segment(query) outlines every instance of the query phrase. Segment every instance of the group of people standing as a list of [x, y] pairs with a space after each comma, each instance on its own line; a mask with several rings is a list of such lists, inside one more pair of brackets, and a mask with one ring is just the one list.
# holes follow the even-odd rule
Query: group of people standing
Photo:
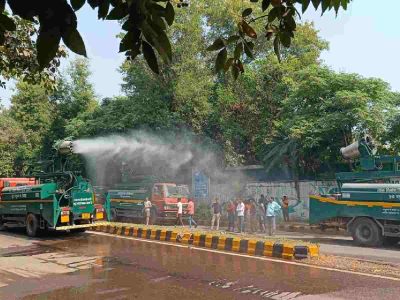
[[[274, 235], [276, 228], [276, 217], [281, 210], [284, 221], [289, 221], [289, 202], [288, 197], [284, 195], [280, 204], [272, 197], [268, 198], [263, 195], [260, 198], [257, 202], [254, 200], [244, 200], [241, 198], [229, 201], [226, 207], [226, 211], [228, 216], [228, 231], [234, 232], [236, 227], [238, 232], [257, 232], [257, 223], [261, 232], [268, 232], [269, 235]], [[212, 204], [212, 209], [213, 213], [211, 225], [211, 230], [213, 230], [216, 222], [216, 230], [219, 230], [219, 226], [222, 208], [217, 197]]]
[[[274, 235], [276, 228], [276, 217], [281, 210], [285, 222], [289, 221], [289, 198], [285, 195], [283, 196], [280, 204], [272, 197], [268, 198], [262, 194], [258, 201], [252, 200], [244, 200], [240, 198], [228, 202], [225, 208], [228, 216], [228, 231], [235, 232], [235, 227], [239, 233], [247, 232], [251, 233], [257, 231], [257, 222], [259, 227], [258, 231], [268, 233], [270, 235]], [[216, 197], [211, 207], [212, 211], [211, 230], [219, 230], [221, 217], [223, 208], [218, 199]], [[189, 199], [187, 210], [189, 225], [190, 229], [193, 224], [196, 228], [198, 226], [194, 219], [194, 203], [192, 199]], [[183, 207], [180, 197], [177, 202], [177, 213], [175, 225], [184, 225], [182, 219], [183, 211]], [[150, 221], [152, 204], [148, 198], [144, 202], [144, 214], [146, 218], [146, 225], [149, 225]]]

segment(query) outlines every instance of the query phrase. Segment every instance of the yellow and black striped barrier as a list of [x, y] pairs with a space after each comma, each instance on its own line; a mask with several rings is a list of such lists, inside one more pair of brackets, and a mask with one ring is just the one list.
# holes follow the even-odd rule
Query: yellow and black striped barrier
[[240, 237], [230, 237], [226, 236], [200, 233], [182, 232], [168, 228], [162, 229], [155, 229], [147, 228], [143, 225], [135, 225], [137, 224], [127, 225], [123, 224], [119, 225], [103, 222], [91, 228], [95, 231], [118, 235], [162, 241], [168, 242], [172, 242], [219, 250], [234, 252], [252, 255], [273, 257], [287, 259], [301, 259], [319, 256], [319, 246], [315, 244], [303, 245], [297, 245], [291, 242], [263, 241], [252, 239], [248, 239]]

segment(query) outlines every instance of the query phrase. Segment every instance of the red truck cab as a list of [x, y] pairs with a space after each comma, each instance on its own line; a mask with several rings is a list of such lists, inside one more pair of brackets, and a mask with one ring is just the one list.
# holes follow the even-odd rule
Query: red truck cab
[[175, 183], [155, 183], [153, 187], [151, 199], [152, 204], [156, 207], [157, 213], [157, 217], [161, 219], [176, 219], [177, 213], [178, 207], [177, 209], [178, 198], [180, 198], [183, 205], [183, 215], [184, 217], [187, 213], [188, 196], [180, 193]]

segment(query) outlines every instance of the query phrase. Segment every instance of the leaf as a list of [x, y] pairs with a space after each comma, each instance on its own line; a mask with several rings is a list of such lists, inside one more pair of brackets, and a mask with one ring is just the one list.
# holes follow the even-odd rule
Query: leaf
[[247, 43], [247, 41], [244, 45], [244, 50], [248, 58], [253, 59], [254, 59], [254, 54], [253, 56], [252, 50], [254, 46], [254, 43]]
[[290, 48], [291, 40], [291, 39], [288, 33], [284, 32], [280, 32], [279, 36], [280, 40], [280, 41], [284, 47], [288, 48], [289, 46]]
[[245, 72], [244, 71], [244, 68], [242, 63], [240, 59], [239, 61], [238, 59], [237, 66], [241, 73]]
[[329, 7], [331, 3], [331, 0], [322, 0], [321, 2], [322, 16], [324, 13]]
[[156, 34], [157, 36], [156, 38], [158, 42], [157, 44], [158, 44], [156, 48], [157, 49], [159, 53], [163, 58], [166, 63], [170, 61], [172, 58], [172, 48], [169, 39], [166, 34], [164, 30], [158, 26], [153, 22], [148, 21], [149, 24], [152, 28]]
[[86, 51], [84, 42], [81, 36], [77, 30], [77, 29], [74, 28], [70, 28], [64, 32], [62, 37], [63, 41], [65, 44], [69, 49], [77, 54], [82, 55], [86, 57]]
[[166, 6], [165, 17], [166, 20], [169, 26], [171, 26], [172, 25], [174, 21], [175, 13], [173, 6], [169, 1]]
[[128, 13], [127, 6], [123, 5], [119, 5], [119, 6], [114, 7], [107, 16], [106, 20], [120, 20], [125, 17]]
[[273, 7], [275, 8], [271, 9], [268, 15], [268, 22], [270, 23], [274, 21], [274, 20], [280, 16], [281, 10], [279, 7]]
[[281, 62], [280, 51], [280, 44], [279, 37], [280, 36], [276, 35], [273, 43], [274, 45], [274, 51], [277, 57], [279, 62]]
[[341, 0], [332, 0], [333, 4], [336, 14], [337, 15], [341, 4]]
[[268, 10], [267, 9], [270, 5], [271, 4], [271, 0], [263, 0], [262, 3], [262, 11]]
[[289, 16], [290, 17], [285, 18], [285, 22], [284, 22], [286, 30], [293, 31], [295, 31], [297, 25], [295, 19], [293, 17]]
[[238, 67], [234, 64], [231, 69], [232, 75], [235, 81], [237, 79], [239, 75], [239, 71]]
[[257, 35], [255, 31], [246, 21], [242, 20], [241, 25], [242, 23], [243, 30], [246, 35], [252, 38], [256, 39], [257, 37]]
[[217, 73], [218, 73], [223, 69], [227, 59], [227, 52], [226, 48], [223, 48], [218, 54], [216, 60], [215, 68]]
[[347, 10], [347, 8], [348, 0], [341, 0], [341, 4], [343, 9], [346, 10]]
[[219, 38], [215, 40], [213, 44], [206, 49], [208, 51], [214, 51], [219, 50], [225, 47], [226, 46], [224, 40], [221, 38]]
[[243, 43], [241, 42], [237, 44], [234, 51], [234, 57], [235, 59], [239, 59], [241, 55], [243, 52]]
[[277, 7], [278, 7], [282, 5], [282, 0], [271, 0], [271, 2], [272, 6]]
[[98, 19], [105, 19], [107, 16], [109, 9], [110, 4], [109, 0], [103, 0], [100, 4], [100, 5], [98, 9]]
[[159, 70], [157, 58], [153, 49], [151, 45], [145, 41], [142, 41], [142, 49], [144, 57], [147, 63], [150, 68], [154, 73], [159, 74]]
[[253, 11], [252, 8], [246, 8], [242, 13], [242, 17], [244, 18], [250, 15], [251, 15], [252, 11]]
[[0, 13], [0, 29], [3, 29], [3, 31], [14, 31], [16, 30], [16, 26], [13, 20], [14, 19], [12, 19], [4, 14]]
[[319, 5], [321, 1], [322, 0], [311, 0], [315, 9], [316, 10], [317, 10]]
[[310, 0], [303, 0], [302, 3], [302, 12], [304, 13], [307, 9], [310, 3]]
[[57, 52], [61, 38], [61, 34], [58, 27], [54, 27], [50, 28], [40, 28], [39, 33], [36, 43], [37, 53], [37, 57], [40, 68], [42, 69], [48, 66], [50, 62], [55, 56]]
[[227, 41], [227, 44], [230, 44], [235, 42], [239, 40], [240, 36], [236, 35], [233, 35], [229, 37]]
[[155, 24], [159, 27], [164, 30], [167, 28], [166, 24], [164, 20], [164, 18], [162, 18], [159, 16], [153, 16], [153, 20], [154, 24]]
[[229, 58], [226, 62], [224, 66], [224, 71], [227, 72], [232, 65], [234, 61], [234, 58]]
[[132, 49], [131, 48], [133, 44], [133, 32], [127, 32], [123, 38], [122, 39], [120, 43], [119, 50], [119, 52], [124, 52], [130, 49]]
[[76, 11], [78, 10], [85, 4], [86, 0], [71, 0], [70, 2], [73, 9]]
[[92, 8], [93, 9], [94, 9], [99, 6], [99, 1], [101, 0], [87, 0], [87, 1]]
[[11, 17], [5, 15], [1, 13], [0, 14], [0, 29], [2, 29], [4, 31], [14, 31], [18, 28], [15, 25], [14, 20], [10, 18]]

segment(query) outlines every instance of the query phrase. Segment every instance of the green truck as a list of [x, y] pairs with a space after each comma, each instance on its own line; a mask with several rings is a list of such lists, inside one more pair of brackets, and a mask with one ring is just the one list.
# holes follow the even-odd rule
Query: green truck
[[[102, 205], [94, 205], [94, 196], [93, 189], [90, 183], [81, 176], [76, 175], [74, 172], [61, 170], [62, 171], [36, 174], [33, 176], [36, 180], [37, 184], [33, 185], [10, 187], [3, 188], [0, 195], [0, 227], [17, 226], [25, 226], [27, 235], [34, 237], [42, 231], [51, 230], [58, 230], [83, 231], [88, 227], [92, 226], [95, 220], [103, 218], [104, 211]], [[65, 154], [66, 148], [58, 148], [59, 152]], [[65, 165], [63, 161], [61, 165]]]
[[310, 209], [309, 218], [310, 224], [319, 224], [322, 228], [333, 227], [345, 228], [352, 236], [356, 243], [363, 246], [379, 246], [383, 244], [397, 244], [400, 240], [400, 183], [393, 183], [400, 180], [400, 156], [376, 155], [374, 145], [370, 137], [366, 137], [340, 150], [343, 158], [355, 161], [357, 170], [353, 172], [343, 172], [335, 174], [338, 186], [325, 195], [310, 195]]
[[184, 217], [186, 216], [188, 197], [188, 188], [184, 186], [178, 186], [174, 183], [167, 183], [158, 181], [157, 177], [144, 175], [132, 176], [122, 173], [122, 182], [113, 186], [113, 188], [108, 191], [104, 207], [107, 215], [107, 220], [111, 221], [132, 220], [138, 220], [143, 221], [144, 215], [144, 201], [147, 197], [152, 203], [150, 224], [170, 222], [176, 220], [178, 198], [180, 198], [183, 205], [183, 211]]

